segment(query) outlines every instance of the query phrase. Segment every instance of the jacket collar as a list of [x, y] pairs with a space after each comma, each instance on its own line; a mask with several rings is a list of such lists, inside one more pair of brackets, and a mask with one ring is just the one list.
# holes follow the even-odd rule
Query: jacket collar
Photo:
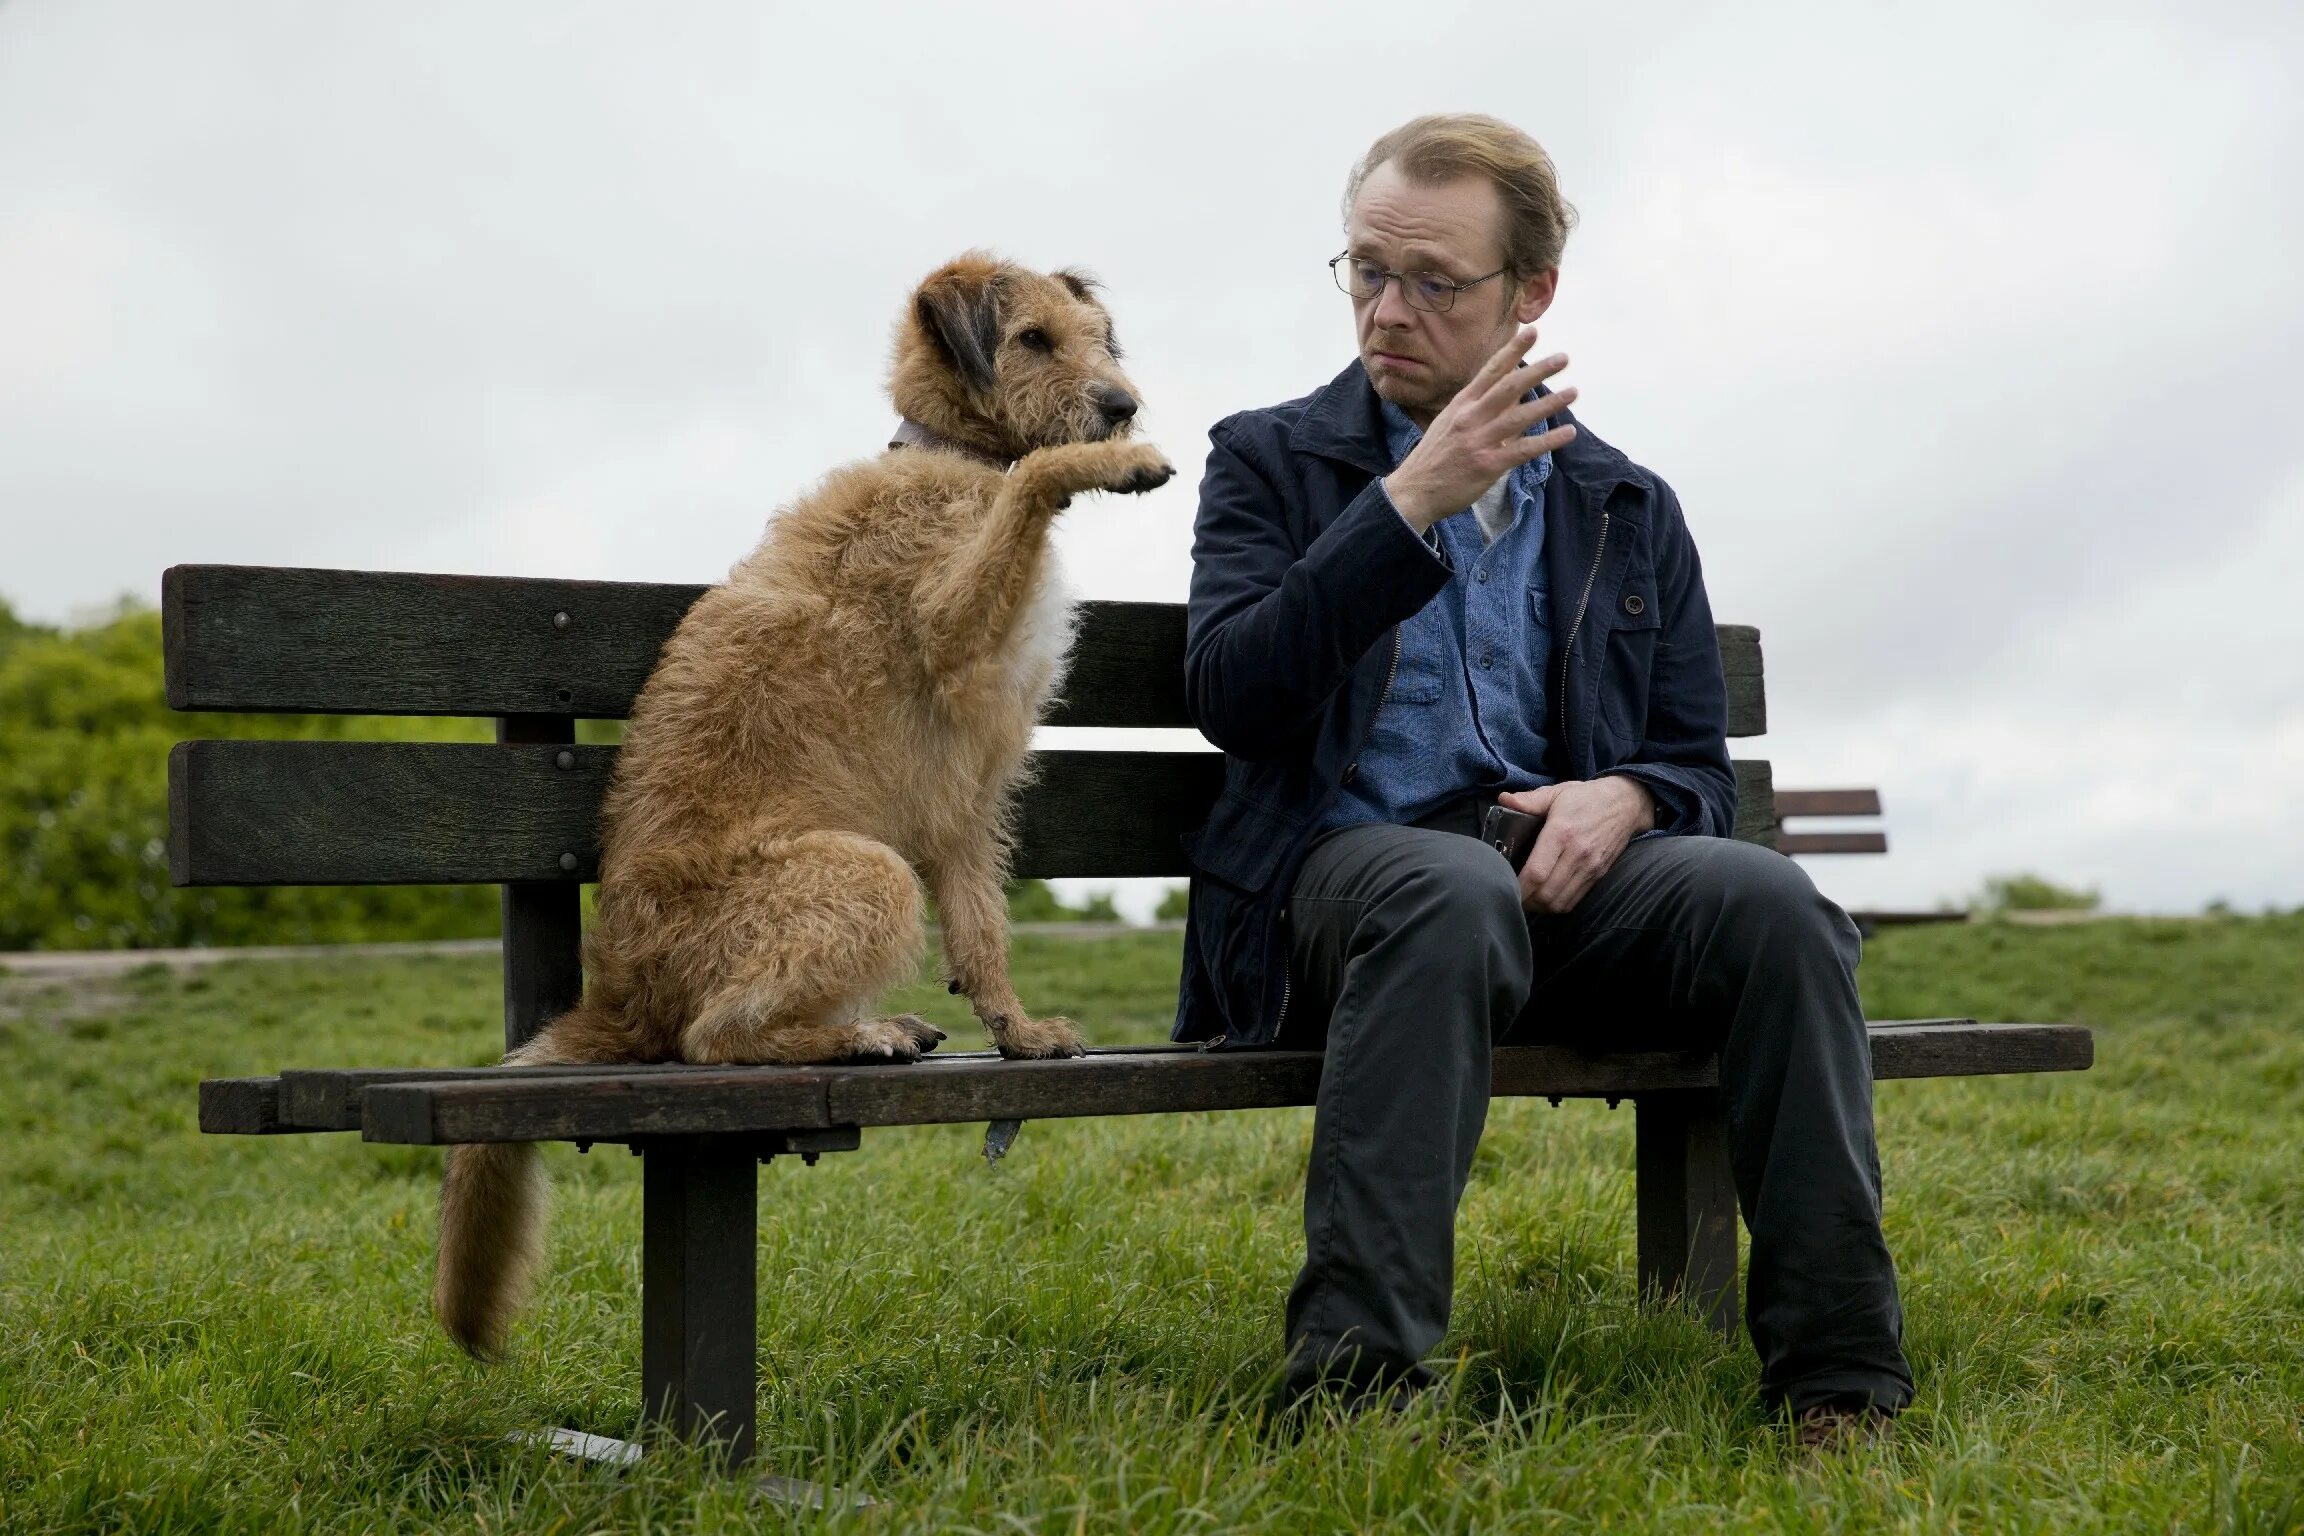
[[[1386, 475], [1394, 467], [1380, 401], [1357, 358], [1309, 398], [1290, 435], [1290, 448], [1350, 464], [1374, 476]], [[1563, 410], [1557, 420], [1580, 426], [1576, 438], [1554, 454], [1554, 466], [1566, 481], [1597, 505], [1620, 483], [1645, 484], [1646, 476], [1627, 459], [1580, 424], [1572, 411]]]

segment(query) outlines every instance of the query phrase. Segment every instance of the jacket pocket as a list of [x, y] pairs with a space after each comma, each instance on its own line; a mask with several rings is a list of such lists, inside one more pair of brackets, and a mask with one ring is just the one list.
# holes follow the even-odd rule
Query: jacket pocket
[[1298, 829], [1296, 818], [1280, 815], [1228, 792], [1218, 799], [1205, 823], [1185, 838], [1185, 851], [1197, 871], [1251, 895], [1267, 887]]
[[1653, 570], [1632, 571], [1614, 599], [1613, 611], [1606, 615], [1608, 638], [1601, 678], [1600, 730], [1594, 740], [1596, 767], [1603, 770], [1635, 757], [1645, 740], [1651, 678], [1662, 619]]

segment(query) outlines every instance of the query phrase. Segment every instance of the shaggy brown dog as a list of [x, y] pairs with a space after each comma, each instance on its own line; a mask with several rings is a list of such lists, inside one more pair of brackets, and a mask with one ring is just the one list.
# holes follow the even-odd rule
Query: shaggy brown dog
[[[762, 545], [687, 613], [638, 698], [604, 805], [596, 926], [586, 940], [584, 1001], [506, 1058], [507, 1064], [911, 1062], [943, 1034], [916, 1016], [873, 1016], [880, 993], [915, 976], [924, 948], [921, 879], [936, 897], [948, 976], [1008, 1057], [1062, 1056], [1084, 1049], [1070, 1020], [1029, 1016], [1009, 984], [1004, 890], [1011, 795], [1070, 640], [1069, 606], [1047, 540], [1053, 516], [1082, 491], [1150, 491], [1174, 473], [1157, 449], [1126, 441], [1137, 399], [1119, 368], [1110, 317], [1080, 274], [1041, 275], [973, 252], [928, 277], [897, 328], [890, 392], [906, 423], [888, 454], [846, 466], [772, 521]], [[532, 1144], [454, 1147], [443, 1192], [434, 1308], [448, 1332], [475, 1356], [496, 1354], [538, 1263], [545, 1193]]]

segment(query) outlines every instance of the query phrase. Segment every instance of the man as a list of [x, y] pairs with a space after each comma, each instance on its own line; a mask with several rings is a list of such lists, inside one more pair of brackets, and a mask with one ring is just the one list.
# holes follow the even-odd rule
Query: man
[[[1484, 116], [1423, 117], [1379, 139], [1349, 179], [1345, 252], [1330, 267], [1352, 303], [1359, 358], [1314, 394], [1217, 423], [1197, 516], [1186, 666], [1195, 723], [1227, 754], [1226, 788], [1191, 848], [1196, 871], [1176, 1036], [1230, 1046], [1325, 1046], [1305, 1205], [1306, 1261], [1287, 1303], [1289, 1397], [1332, 1388], [1353, 1402], [1394, 1401], [1431, 1379], [1418, 1361], [1444, 1334], [1453, 1290], [1453, 1222], [1488, 1105], [1494, 1043], [1697, 1044], [1720, 1050], [1734, 1176], [1751, 1242], [1746, 1308], [1766, 1401], [1815, 1436], [1882, 1424], [1911, 1398], [1893, 1266], [1882, 1239], [1868, 1044], [1853, 976], [1860, 945], [1852, 923], [1786, 858], [1728, 838], [1735, 820], [1721, 663], [1696, 551], [1671, 489], [1576, 424], [1560, 355], [1519, 367], [1553, 298], [1570, 214], [1545, 151], [1514, 127]], [[1545, 817], [1519, 873], [1475, 836], [1483, 809], [1498, 802]]]

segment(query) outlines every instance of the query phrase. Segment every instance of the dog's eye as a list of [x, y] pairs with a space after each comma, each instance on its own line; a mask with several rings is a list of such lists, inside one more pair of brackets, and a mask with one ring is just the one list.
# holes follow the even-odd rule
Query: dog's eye
[[1108, 332], [1106, 338], [1106, 345], [1108, 354], [1115, 362], [1124, 359], [1124, 352], [1115, 334]]
[[1051, 340], [1043, 330], [1033, 327], [1019, 332], [1016, 339], [1019, 343], [1033, 350], [1044, 352], [1053, 351]]

